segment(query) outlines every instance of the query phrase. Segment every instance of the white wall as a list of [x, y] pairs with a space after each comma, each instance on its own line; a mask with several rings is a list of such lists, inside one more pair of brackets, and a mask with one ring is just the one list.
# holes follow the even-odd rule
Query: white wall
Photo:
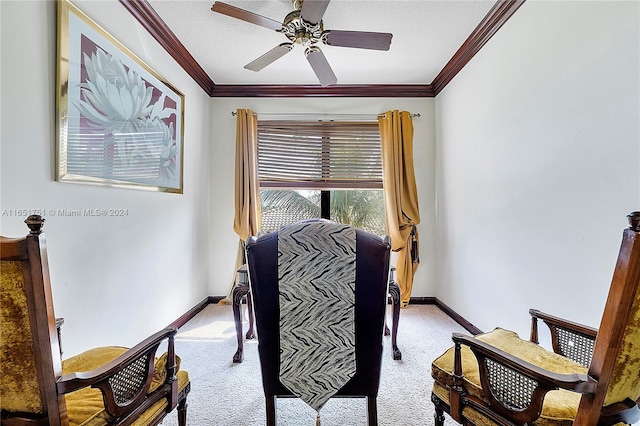
[[432, 296], [435, 290], [434, 272], [435, 264], [435, 207], [433, 203], [434, 197], [434, 145], [435, 141], [434, 116], [434, 100], [422, 98], [401, 99], [387, 98], [324, 98], [302, 99], [298, 98], [276, 99], [252, 98], [213, 98], [212, 103], [212, 123], [211, 177], [212, 181], [211, 222], [210, 234], [211, 240], [211, 281], [210, 294], [215, 295], [227, 295], [232, 281], [238, 238], [232, 229], [234, 213], [234, 167], [236, 118], [230, 114], [238, 108], [251, 109], [259, 113], [279, 112], [338, 113], [375, 114], [390, 110], [405, 110], [415, 113], [420, 113], [421, 117], [413, 119], [414, 133], [414, 154], [421, 221], [419, 228], [421, 247], [421, 264], [416, 274], [412, 296]]
[[528, 309], [532, 307], [598, 327], [628, 212], [640, 209], [639, 58], [639, 2], [538, 1], [527, 1], [436, 99], [438, 298], [485, 332], [499, 325], [528, 335]]
[[[34, 209], [44, 210], [56, 315], [66, 318], [63, 328], [63, 346], [66, 357], [96, 345], [132, 345], [175, 320], [208, 295], [208, 199], [209, 115], [210, 99], [124, 8], [118, 1], [78, 1], [74, 3], [168, 80], [185, 95], [184, 168], [184, 195], [54, 182], [55, 135], [56, 1], [0, 1], [1, 35], [1, 210], [5, 213], [0, 218], [2, 235], [21, 236], [26, 234], [25, 216], [15, 210]], [[51, 209], [115, 208], [128, 210], [127, 217], [55, 217]]]
[[24, 235], [24, 217], [10, 214], [19, 209], [124, 208], [130, 212], [125, 218], [46, 217], [56, 314], [65, 317], [63, 341], [67, 356], [99, 344], [132, 344], [175, 319], [207, 295], [226, 295], [231, 282], [238, 238], [232, 231], [235, 118], [229, 113], [240, 107], [262, 112], [377, 113], [396, 108], [422, 114], [415, 121], [414, 153], [421, 214], [421, 261], [412, 296], [436, 296], [483, 330], [502, 324], [526, 334], [529, 307], [535, 307], [597, 326], [627, 213], [640, 207], [638, 2], [546, 2], [529, 0], [436, 99], [350, 98], [276, 99], [254, 98], [209, 98], [117, 1], [80, 1], [76, 4], [181, 90], [186, 98], [184, 195], [178, 195], [54, 182], [55, 130], [56, 9], [54, 1], [0, 1], [1, 74], [0, 209], [10, 212], [0, 217], [1, 235]]

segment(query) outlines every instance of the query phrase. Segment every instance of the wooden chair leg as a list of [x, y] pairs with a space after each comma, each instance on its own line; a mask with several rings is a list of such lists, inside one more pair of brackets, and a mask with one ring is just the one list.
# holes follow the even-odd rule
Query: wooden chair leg
[[440, 408], [436, 406], [435, 408], [434, 417], [434, 422], [435, 426], [444, 426], [445, 417], [444, 416], [444, 411]]
[[266, 426], [276, 426], [276, 396], [265, 396], [266, 404]]
[[368, 426], [377, 426], [378, 424], [377, 411], [377, 397], [372, 397], [368, 396], [367, 398], [368, 420]]
[[445, 409], [443, 401], [433, 393], [431, 395], [431, 399], [435, 409], [434, 414], [434, 422], [435, 426], [444, 426], [445, 417], [444, 415]]
[[187, 399], [185, 398], [178, 402], [177, 411], [178, 422], [179, 426], [186, 426], [187, 410], [188, 405], [187, 403]]
[[444, 426], [444, 410], [436, 405], [435, 410], [433, 414], [433, 419], [435, 426]]

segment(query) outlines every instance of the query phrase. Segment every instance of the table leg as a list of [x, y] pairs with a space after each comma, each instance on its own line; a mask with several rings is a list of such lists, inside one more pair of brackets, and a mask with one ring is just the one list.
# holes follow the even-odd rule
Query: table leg
[[402, 360], [402, 354], [397, 345], [397, 333], [399, 320], [400, 308], [400, 291], [399, 287], [394, 281], [389, 284], [389, 293], [391, 296], [393, 305], [392, 324], [392, 331], [391, 335], [393, 355], [393, 360]]
[[246, 296], [248, 312], [249, 328], [246, 334], [246, 339], [254, 339], [255, 337], [254, 326], [254, 317], [253, 313], [251, 295], [247, 292]]
[[249, 290], [248, 286], [243, 285], [234, 287], [232, 294], [232, 304], [235, 324], [237, 339], [237, 350], [233, 357], [233, 363], [241, 363], [243, 360], [243, 339], [242, 322], [240, 313], [240, 309], [243, 297], [247, 295]]

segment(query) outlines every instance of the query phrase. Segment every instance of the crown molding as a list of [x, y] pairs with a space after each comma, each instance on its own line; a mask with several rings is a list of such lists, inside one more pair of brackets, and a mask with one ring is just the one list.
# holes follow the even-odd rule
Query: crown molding
[[455, 76], [506, 22], [526, 0], [498, 0], [492, 8], [437, 76], [431, 84], [415, 85], [338, 85], [322, 87], [318, 85], [216, 85], [152, 7], [147, 0], [119, 0], [124, 6], [202, 88], [210, 97], [379, 97], [436, 97]]
[[434, 96], [441, 92], [444, 88], [467, 64], [472, 58], [507, 21], [526, 0], [499, 0], [496, 3], [454, 55], [432, 82], [432, 86], [434, 91]]
[[213, 93], [215, 85], [213, 81], [168, 26], [146, 0], [120, 0], [120, 2], [143, 26], [176, 61], [202, 88], [210, 97]]
[[435, 96], [431, 85], [335, 85], [322, 87], [318, 85], [216, 85], [213, 92], [212, 97], [408, 97], [431, 97]]

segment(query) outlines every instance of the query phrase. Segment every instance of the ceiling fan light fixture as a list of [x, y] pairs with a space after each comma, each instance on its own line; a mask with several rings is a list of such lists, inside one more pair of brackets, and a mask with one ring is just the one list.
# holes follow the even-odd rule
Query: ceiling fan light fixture
[[313, 42], [311, 36], [308, 32], [302, 30], [297, 32], [294, 41], [294, 43], [304, 46], [310, 46]]

